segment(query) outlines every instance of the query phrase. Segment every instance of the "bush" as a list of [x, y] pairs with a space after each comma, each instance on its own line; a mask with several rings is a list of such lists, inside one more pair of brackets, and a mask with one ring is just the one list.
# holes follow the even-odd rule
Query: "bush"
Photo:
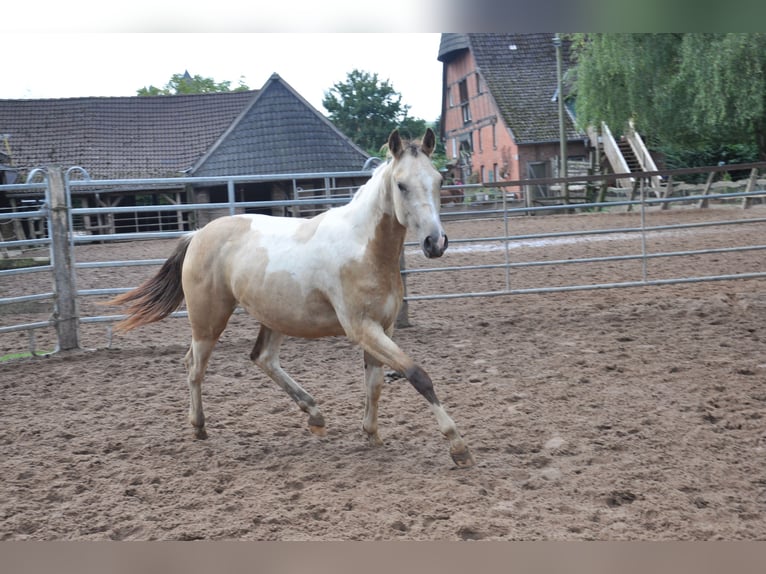
[[[664, 154], [666, 168], [671, 169], [715, 166], [723, 164], [731, 165], [754, 162], [758, 162], [758, 152], [755, 145], [747, 144], [724, 144], [716, 143], [693, 149], [670, 146], [660, 147], [659, 150]], [[677, 179], [688, 183], [700, 183], [706, 180], [707, 174], [695, 174], [686, 176], [678, 176]], [[728, 175], [734, 180], [743, 179], [749, 176], [749, 170], [727, 172], [724, 176]]]

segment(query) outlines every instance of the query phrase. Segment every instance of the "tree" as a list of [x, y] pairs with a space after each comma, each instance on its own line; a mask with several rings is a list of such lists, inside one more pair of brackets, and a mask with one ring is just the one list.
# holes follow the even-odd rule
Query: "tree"
[[756, 146], [761, 160], [766, 161], [766, 33], [681, 33], [673, 34], [574, 34], [573, 47], [577, 63], [575, 85], [577, 118], [582, 127], [606, 121], [611, 126], [623, 126], [632, 118], [637, 129], [668, 145], [706, 147], [713, 145], [746, 143]]
[[207, 78], [196, 75], [191, 77], [187, 70], [184, 74], [173, 74], [167, 84], [162, 88], [158, 88], [152, 85], [138, 89], [137, 96], [177, 95], [184, 94], [192, 94], [246, 91], [250, 89], [244, 82], [242, 77], [240, 77], [238, 86], [231, 90], [231, 81], [216, 82], [213, 78]]
[[[377, 154], [393, 129], [402, 127], [402, 136], [419, 137], [425, 132], [425, 121], [409, 118], [407, 114], [410, 107], [401, 103], [401, 95], [395, 91], [389, 81], [380, 81], [377, 75], [355, 69], [348, 73], [345, 82], [337, 82], [324, 94], [323, 105], [329, 114], [329, 118], [337, 128], [358, 145], [373, 155]], [[414, 136], [410, 132], [419, 133]]]

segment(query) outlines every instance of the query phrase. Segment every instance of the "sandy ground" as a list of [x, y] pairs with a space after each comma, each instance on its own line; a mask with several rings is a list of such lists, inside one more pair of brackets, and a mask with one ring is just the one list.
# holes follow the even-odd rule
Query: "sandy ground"
[[[182, 363], [190, 335], [186, 319], [172, 319], [109, 339], [106, 324], [82, 326], [82, 351], [0, 362], [0, 474], [0, 540], [379, 540], [765, 540], [766, 528], [766, 281], [759, 279], [651, 287], [410, 302], [410, 327], [398, 330], [394, 338], [434, 378], [437, 394], [469, 443], [477, 463], [471, 470], [456, 469], [424, 399], [404, 380], [391, 379], [382, 392], [380, 424], [384, 447], [368, 448], [361, 429], [363, 392], [361, 351], [342, 339], [288, 340], [282, 349], [283, 366], [316, 397], [328, 423], [328, 435], [321, 439], [309, 433], [303, 412], [248, 361], [258, 326], [244, 315], [235, 315], [214, 354], [203, 391], [210, 439], [195, 441], [186, 420], [188, 397]], [[640, 253], [641, 239], [629, 231], [638, 221], [638, 214], [590, 215], [514, 218], [509, 224], [514, 234], [625, 227], [625, 237], [512, 242], [508, 252], [513, 263]], [[640, 280], [644, 271], [640, 260], [615, 260], [606, 263], [513, 268], [510, 288]], [[765, 243], [764, 223], [658, 232], [647, 237], [648, 253]], [[650, 259], [648, 279], [766, 271], [766, 251]], [[441, 261], [431, 262], [408, 250], [408, 267], [502, 263], [506, 251], [458, 241], [502, 234], [503, 221], [445, 222], [453, 244]], [[487, 269], [453, 273], [409, 274], [410, 294], [505, 289], [505, 271]], [[173, 241], [80, 246], [77, 261], [163, 257], [171, 252]], [[763, 206], [752, 209], [678, 210], [650, 214], [649, 225], [766, 216]], [[154, 271], [146, 267], [80, 271], [78, 288], [134, 285]], [[48, 289], [49, 277], [37, 273], [30, 279], [1, 282], [3, 296]], [[34, 304], [2, 317], [2, 325], [48, 317]], [[27, 334], [0, 335], [0, 356], [27, 348]], [[35, 335], [38, 349], [53, 348], [53, 334], [43, 330]], [[84, 302], [83, 315], [101, 312], [92, 301]]]

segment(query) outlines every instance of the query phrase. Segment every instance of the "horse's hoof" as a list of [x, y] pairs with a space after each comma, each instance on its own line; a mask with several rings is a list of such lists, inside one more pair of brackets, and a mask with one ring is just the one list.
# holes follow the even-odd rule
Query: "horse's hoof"
[[384, 443], [377, 433], [373, 433], [375, 434], [369, 434], [367, 435], [367, 439], [369, 446], [374, 447], [378, 447], [383, 446]]
[[309, 428], [310, 432], [315, 435], [318, 436], [322, 437], [326, 436], [327, 432], [325, 427], [323, 426], [311, 425], [310, 423]]
[[472, 467], [475, 463], [470, 451], [467, 447], [465, 447], [458, 452], [452, 452], [450, 453], [453, 460], [457, 467], [462, 468], [467, 468]]
[[194, 438], [198, 440], [206, 440], [208, 437], [205, 427], [195, 427], [194, 430]]

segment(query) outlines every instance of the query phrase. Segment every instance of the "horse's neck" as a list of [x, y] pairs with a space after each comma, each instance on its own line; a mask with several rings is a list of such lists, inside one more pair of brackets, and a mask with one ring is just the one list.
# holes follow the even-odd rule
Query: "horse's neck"
[[393, 207], [391, 189], [392, 182], [388, 165], [384, 165], [375, 170], [372, 177], [357, 191], [352, 200], [347, 206], [352, 213], [362, 221], [378, 220], [381, 215], [386, 213], [392, 215], [394, 211]]
[[395, 253], [397, 264], [399, 255], [402, 249], [407, 229], [398, 222], [394, 210], [391, 187], [393, 183], [387, 166], [382, 166], [375, 171], [372, 178], [359, 189], [351, 202], [345, 206], [349, 211], [348, 216], [355, 220], [356, 224], [368, 228], [371, 242], [380, 243], [376, 248], [379, 252], [384, 251], [389, 254]]

